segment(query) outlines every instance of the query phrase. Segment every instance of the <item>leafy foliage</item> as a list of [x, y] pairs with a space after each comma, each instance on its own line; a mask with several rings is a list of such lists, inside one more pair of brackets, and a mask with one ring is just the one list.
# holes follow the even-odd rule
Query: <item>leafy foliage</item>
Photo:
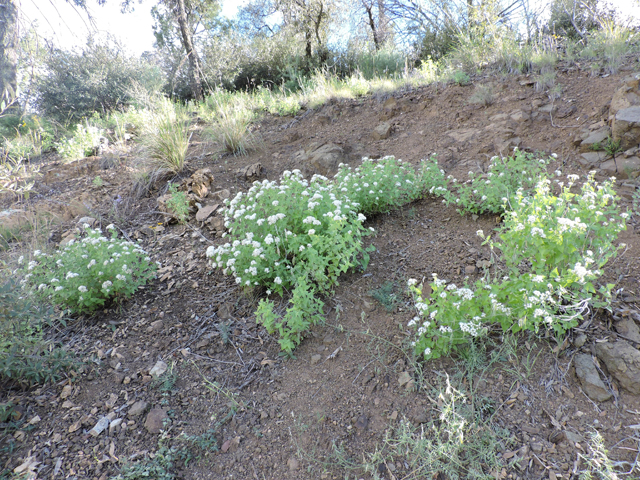
[[90, 116], [96, 111], [103, 114], [113, 110], [125, 108], [131, 100], [128, 90], [134, 81], [146, 85], [150, 91], [156, 90], [161, 82], [158, 70], [144, 61], [128, 57], [121, 46], [116, 43], [107, 43], [101, 44], [91, 39], [81, 51], [67, 51], [56, 49], [51, 51], [44, 64], [44, 71], [35, 82], [34, 103], [39, 112], [62, 123], [77, 121]]
[[560, 183], [561, 193], [557, 196], [551, 193], [549, 180], [543, 178], [530, 196], [519, 190], [511, 202], [504, 201], [505, 221], [499, 232], [500, 242], [493, 243], [489, 236], [485, 242], [490, 244], [492, 250], [500, 251], [499, 259], [505, 266], [493, 273], [493, 278], [478, 280], [473, 287], [468, 286], [458, 287], [434, 276], [429, 296], [423, 296], [423, 289], [411, 279], [409, 286], [415, 298], [418, 315], [409, 322], [409, 327], [415, 328], [417, 338], [413, 345], [417, 354], [432, 359], [448, 353], [456, 345], [483, 334], [494, 324], [499, 324], [504, 332], [549, 330], [558, 337], [576, 325], [590, 306], [609, 307], [611, 285], [597, 287], [596, 281], [602, 274], [602, 267], [616, 254], [617, 248], [614, 244], [620, 231], [624, 230], [627, 213], [620, 213], [610, 181], [598, 186], [591, 175], [582, 186], [580, 194], [572, 193], [571, 189], [578, 176], [571, 175], [567, 187]]
[[44, 339], [44, 328], [55, 325], [51, 310], [44, 307], [24, 296], [24, 292], [16, 282], [9, 280], [0, 284], [0, 378], [28, 385], [56, 381], [62, 377], [65, 371], [80, 365], [78, 359], [71, 353], [65, 350]]
[[[128, 298], [155, 275], [156, 266], [142, 249], [135, 243], [117, 238], [115, 226], [111, 225], [106, 228], [110, 231], [111, 238], [102, 235], [100, 230], [88, 229], [85, 238], [79, 241], [72, 240], [61, 250], [53, 254], [49, 254], [36, 250], [33, 254], [33, 259], [20, 270], [24, 277], [21, 284], [33, 286], [38, 296], [76, 312], [91, 312], [103, 306], [110, 299]], [[22, 256], [19, 263], [25, 263]]]

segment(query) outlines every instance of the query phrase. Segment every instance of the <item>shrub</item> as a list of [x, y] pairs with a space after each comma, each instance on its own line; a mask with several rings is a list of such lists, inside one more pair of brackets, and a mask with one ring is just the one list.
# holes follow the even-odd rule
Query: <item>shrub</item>
[[59, 380], [68, 369], [78, 366], [79, 362], [73, 354], [44, 339], [44, 329], [55, 324], [51, 310], [33, 302], [13, 280], [7, 280], [0, 285], [0, 378], [28, 385]]
[[169, 192], [172, 196], [167, 200], [166, 205], [175, 216], [180, 223], [184, 223], [188, 220], [189, 214], [189, 201], [186, 192], [182, 191], [178, 191], [175, 184], [169, 184]]
[[132, 100], [127, 91], [134, 81], [145, 84], [150, 91], [157, 90], [161, 82], [159, 70], [142, 60], [138, 60], [127, 56], [122, 46], [114, 42], [100, 44], [91, 39], [81, 51], [66, 51], [58, 49], [53, 49], [44, 62], [44, 73], [35, 81], [34, 103], [39, 112], [62, 123], [77, 121], [90, 116], [97, 111], [103, 114], [118, 109], [124, 109]]
[[516, 150], [513, 157], [493, 157], [486, 174], [478, 174], [472, 171], [469, 172], [470, 180], [461, 184], [455, 179], [451, 177], [454, 187], [450, 190], [440, 189], [434, 193], [444, 196], [444, 203], [457, 205], [460, 214], [469, 213], [481, 214], [486, 213], [499, 214], [504, 212], [505, 202], [513, 204], [517, 191], [528, 192], [534, 188], [545, 169], [548, 161], [535, 155]]
[[341, 165], [335, 179], [336, 186], [341, 193], [357, 204], [359, 211], [367, 215], [385, 212], [416, 199], [420, 193], [418, 179], [412, 167], [405, 167], [401, 160], [396, 160], [392, 155], [377, 161], [364, 158], [362, 164], [354, 170], [347, 165]]
[[314, 296], [329, 290], [335, 285], [340, 274], [357, 265], [366, 266], [368, 259], [361, 240], [369, 233], [362, 225], [365, 217], [357, 212], [357, 206], [324, 177], [315, 175], [309, 182], [297, 171], [284, 172], [279, 185], [270, 181], [255, 182], [246, 194], [240, 192], [228, 205], [225, 214], [225, 224], [233, 241], [217, 248], [211, 247], [206, 251], [213, 263], [226, 274], [234, 276], [237, 283], [246, 287], [265, 286], [269, 295], [273, 292], [283, 295], [286, 290], [293, 289], [292, 306], [281, 319], [276, 315], [272, 301], [262, 300], [257, 311], [257, 320], [271, 332], [279, 331], [281, 348], [289, 353], [300, 343], [304, 332], [321, 318], [323, 303]]
[[571, 187], [578, 176], [570, 176], [570, 183], [556, 196], [551, 193], [548, 180], [543, 177], [532, 196], [525, 196], [522, 190], [504, 208], [511, 207], [499, 232], [500, 242], [492, 243], [490, 236], [485, 242], [491, 245], [492, 251], [498, 249], [504, 267], [494, 272], [493, 277], [477, 281], [473, 287], [466, 285], [460, 288], [434, 276], [429, 297], [423, 296], [422, 286], [417, 286], [415, 280], [410, 280], [409, 287], [415, 297], [417, 315], [408, 325], [416, 330], [415, 351], [426, 358], [436, 358], [451, 351], [454, 346], [484, 333], [494, 324], [499, 324], [504, 332], [524, 330], [548, 330], [559, 338], [577, 324], [590, 305], [605, 307], [609, 306], [611, 285], [597, 287], [595, 282], [602, 274], [602, 268], [618, 249], [614, 244], [620, 231], [625, 229], [626, 213], [619, 213], [611, 181], [598, 186], [591, 175], [582, 187], [580, 194], [571, 193]]
[[88, 124], [84, 125], [80, 123], [76, 125], [76, 131], [71, 138], [66, 138], [55, 144], [56, 149], [61, 157], [67, 161], [71, 161], [93, 155], [99, 146], [104, 133], [102, 129]]
[[[117, 238], [115, 226], [111, 225], [106, 228], [110, 231], [111, 239], [102, 235], [100, 230], [87, 229], [86, 237], [79, 241], [72, 241], [61, 250], [53, 254], [49, 254], [36, 250], [31, 261], [19, 271], [25, 276], [21, 284], [33, 286], [36, 294], [42, 298], [78, 313], [93, 311], [103, 306], [110, 299], [118, 300], [129, 297], [154, 277], [156, 266], [137, 244]], [[20, 256], [19, 263], [24, 263], [24, 259]]]

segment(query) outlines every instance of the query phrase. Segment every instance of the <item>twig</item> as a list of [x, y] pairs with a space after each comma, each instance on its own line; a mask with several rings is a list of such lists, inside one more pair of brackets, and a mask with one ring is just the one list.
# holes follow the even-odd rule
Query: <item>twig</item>
[[354, 379], [352, 382], [352, 386], [353, 385], [363, 371], [372, 363], [377, 359], [374, 359], [372, 360], [364, 366], [358, 374]]

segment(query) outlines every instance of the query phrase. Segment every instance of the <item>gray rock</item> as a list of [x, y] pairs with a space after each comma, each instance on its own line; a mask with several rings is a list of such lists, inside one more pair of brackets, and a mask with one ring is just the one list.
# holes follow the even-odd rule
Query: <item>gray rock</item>
[[252, 181], [256, 180], [261, 177], [264, 173], [264, 169], [261, 163], [256, 163], [239, 169], [235, 171], [236, 176], [240, 177], [248, 181]]
[[312, 355], [311, 360], [311, 365], [315, 365], [319, 363], [322, 357], [318, 354], [314, 354], [316, 355]]
[[585, 334], [581, 333], [576, 336], [576, 337], [573, 341], [573, 345], [578, 348], [581, 348], [585, 344], [587, 340], [587, 336]]
[[196, 220], [200, 222], [206, 221], [208, 217], [218, 209], [220, 205], [218, 204], [214, 204], [212, 205], [207, 205], [200, 208], [196, 214]]
[[157, 408], [151, 410], [147, 415], [144, 425], [148, 432], [154, 434], [160, 433], [160, 430], [165, 427], [165, 422], [169, 420], [168, 413], [163, 409]]
[[614, 94], [610, 104], [609, 113], [611, 116], [615, 116], [618, 111], [635, 106], [640, 105], [640, 99], [639, 84], [640, 74], [636, 73], [626, 77], [623, 79], [624, 85], [619, 89]]
[[314, 142], [305, 153], [302, 154], [300, 158], [306, 164], [302, 169], [304, 174], [308, 176], [317, 173], [326, 176], [334, 174], [338, 171], [338, 167], [340, 163], [347, 163], [347, 156], [341, 147], [333, 143], [319, 144]]
[[104, 416], [96, 424], [89, 432], [92, 436], [96, 437], [106, 429], [109, 425], [110, 421], [109, 417]]
[[608, 390], [600, 378], [597, 370], [590, 355], [584, 354], [575, 355], [574, 362], [576, 370], [576, 374], [586, 395], [593, 400], [599, 402], [603, 402], [609, 399], [613, 395]]
[[164, 373], [165, 373], [168, 367], [166, 363], [160, 360], [159, 360], [149, 372], [149, 375], [156, 378], [160, 376]]
[[585, 439], [579, 434], [569, 430], [567, 430], [564, 432], [566, 440], [573, 444], [578, 443], [583, 444], [585, 443]]
[[519, 123], [527, 122], [530, 118], [529, 114], [521, 110], [518, 110], [510, 115], [510, 118], [515, 121]]
[[578, 161], [583, 165], [591, 167], [592, 166], [596, 166], [600, 164], [606, 157], [606, 153], [602, 152], [589, 152], [581, 154], [578, 158]]
[[383, 122], [378, 125], [374, 130], [371, 135], [373, 140], [382, 140], [386, 139], [391, 135], [392, 131], [392, 124], [389, 122]]
[[480, 133], [480, 130], [476, 129], [459, 129], [457, 130], [452, 130], [446, 133], [446, 135], [461, 143], [464, 143], [473, 139], [476, 139]]
[[640, 106], [634, 106], [618, 111], [613, 120], [612, 129], [612, 136], [615, 141], [620, 141], [620, 147], [624, 150], [640, 145]]
[[591, 151], [594, 147], [598, 147], [597, 150], [603, 150], [605, 141], [610, 137], [611, 133], [610, 129], [607, 127], [605, 127], [590, 133], [580, 144], [580, 150], [583, 152], [587, 152]]
[[609, 372], [620, 384], [624, 388], [631, 393], [636, 395], [640, 394], [640, 352], [625, 341], [612, 342], [596, 344], [596, 354], [605, 364]]
[[131, 417], [139, 416], [141, 414], [147, 409], [148, 405], [148, 403], [142, 400], [135, 402], [131, 407], [128, 412], [128, 416]]
[[86, 216], [84, 216], [77, 221], [77, 224], [81, 226], [85, 224], [87, 224], [91, 227], [93, 227], [96, 222], [96, 219], [92, 217]]
[[627, 339], [631, 340], [640, 344], [640, 329], [633, 319], [628, 317], [625, 317], [615, 322], [615, 328], [618, 333], [623, 336]]
[[601, 174], [609, 176], [613, 175], [618, 178], [623, 179], [633, 178], [637, 177], [640, 170], [640, 158], [635, 156], [631, 157], [616, 157], [615, 161], [611, 159], [602, 163], [600, 166]]

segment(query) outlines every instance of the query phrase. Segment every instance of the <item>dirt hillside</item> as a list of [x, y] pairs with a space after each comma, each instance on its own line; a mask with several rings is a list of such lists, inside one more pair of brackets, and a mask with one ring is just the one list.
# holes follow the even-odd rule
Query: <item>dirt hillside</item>
[[[429, 430], [442, 425], [442, 407], [454, 397], [477, 414], [478, 428], [468, 433], [471, 437], [493, 432], [496, 466], [486, 465], [486, 476], [512, 479], [577, 478], [592, 431], [599, 431], [619, 471], [633, 471], [627, 479], [640, 476], [637, 464], [640, 397], [620, 387], [606, 370], [601, 371], [613, 396], [600, 404], [587, 398], [575, 373], [575, 355], [594, 354], [596, 343], [617, 339], [613, 315], [594, 311], [561, 347], [553, 339], [522, 335], [506, 344], [498, 334], [473, 359], [456, 357], [419, 364], [409, 356], [407, 323], [414, 315], [404, 287], [408, 278], [430, 278], [432, 273], [458, 284], [481, 275], [481, 261], [490, 257], [476, 230], [492, 231], [500, 218], [463, 216], [430, 197], [366, 221], [376, 230], [369, 268], [344, 275], [334, 295], [326, 300], [326, 324], [315, 327], [290, 358], [281, 357], [277, 341], [256, 325], [254, 313], [259, 297], [242, 292], [233, 281], [207, 265], [206, 248], [224, 242], [214, 222], [192, 219], [188, 225], [164, 224], [156, 203], [163, 187], [140, 199], [132, 195], [129, 158], [107, 155], [66, 165], [50, 161], [30, 198], [18, 204], [5, 197], [2, 208], [53, 212], [60, 220], [49, 225], [51, 246], [69, 237], [82, 217], [92, 217], [100, 227], [113, 222], [162, 264], [158, 278], [128, 301], [90, 317], [77, 318], [55, 336], [88, 359], [86, 367], [58, 384], [25, 391], [4, 384], [0, 401], [16, 403], [23, 421], [18, 429], [0, 436], [0, 465], [10, 470], [29, 462], [38, 478], [107, 480], [128, 463], [157, 464], [172, 460], [171, 470], [178, 479], [253, 479], [424, 478], [404, 455], [390, 454], [372, 459], [371, 454], [382, 449], [385, 432], [403, 424]], [[557, 82], [562, 85], [562, 97], [553, 101], [526, 76], [472, 78], [471, 86], [437, 85], [331, 103], [315, 110], [303, 110], [295, 117], [265, 117], [257, 126], [262, 148], [245, 157], [217, 156], [199, 126], [195, 126], [186, 172], [176, 182], [205, 167], [215, 176], [210, 190], [246, 191], [252, 182], [240, 170], [260, 162], [259, 177], [276, 181], [284, 170], [321, 171], [333, 160], [357, 164], [362, 157], [394, 156], [414, 164], [434, 153], [447, 173], [466, 180], [468, 171], [482, 171], [491, 157], [519, 149], [558, 155], [548, 169], [584, 175], [591, 169], [580, 152], [580, 132], [600, 130], [609, 120], [609, 105], [623, 78], [640, 69], [631, 58], [618, 75], [593, 77], [577, 68], [559, 69]], [[614, 313], [635, 318], [640, 300], [640, 261], [639, 212], [634, 212], [619, 240], [628, 246], [606, 267], [605, 280], [617, 283]], [[475, 84], [493, 83], [496, 101], [487, 107], [469, 103]], [[638, 180], [626, 178], [617, 181], [623, 207], [630, 209]], [[111, 426], [95, 437], [89, 432], [103, 416], [110, 416]], [[168, 369], [158, 382], [149, 373], [161, 360]], [[1, 254], [8, 263], [15, 261], [18, 244]], [[449, 479], [450, 474], [435, 466], [430, 479]], [[186, 459], [170, 448], [188, 446], [193, 458]], [[384, 306], [372, 294], [381, 290], [388, 303]], [[597, 179], [606, 179], [613, 173], [600, 168]], [[370, 461], [374, 472], [357, 467]], [[460, 478], [471, 478], [462, 464]], [[179, 439], [183, 432], [193, 440]]]

